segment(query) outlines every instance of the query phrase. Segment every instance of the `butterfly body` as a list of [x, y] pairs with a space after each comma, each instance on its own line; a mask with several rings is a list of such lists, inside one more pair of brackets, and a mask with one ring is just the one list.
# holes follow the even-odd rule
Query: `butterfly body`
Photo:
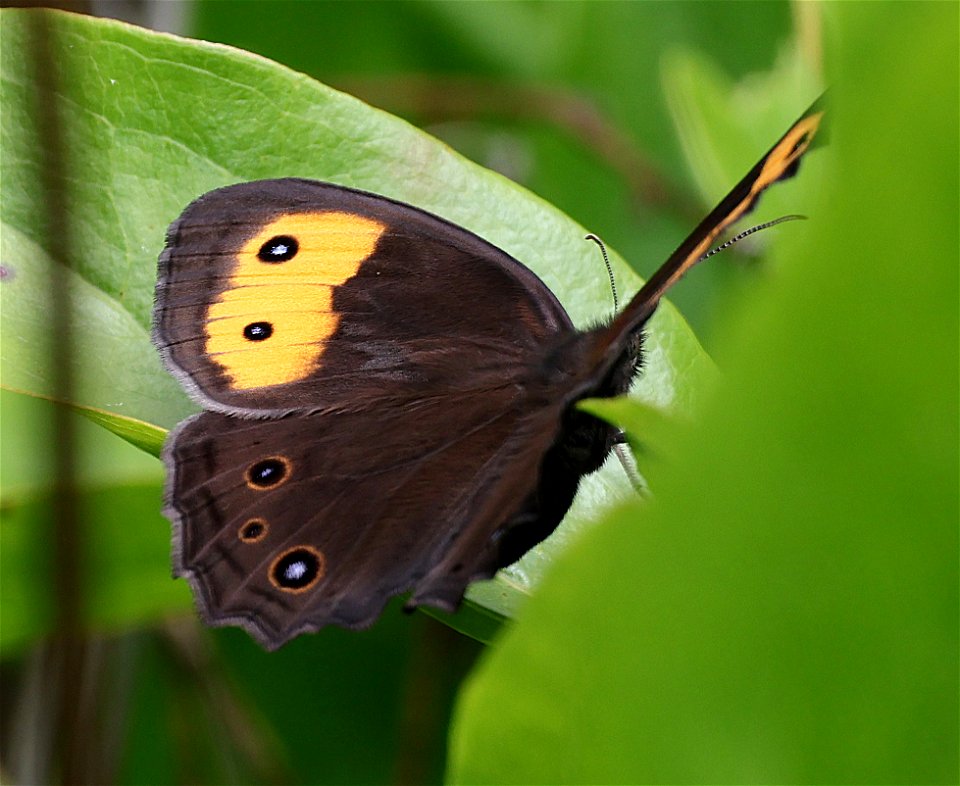
[[490, 576], [554, 532], [574, 499], [581, 477], [598, 469], [618, 439], [617, 429], [575, 408], [587, 396], [609, 397], [626, 393], [641, 364], [642, 329], [671, 278], [640, 294], [609, 324], [578, 332], [552, 292], [520, 262], [468, 231], [409, 205], [331, 184], [296, 178], [229, 185], [198, 198], [171, 227], [159, 265], [153, 337], [168, 365], [207, 410], [185, 421], [169, 437], [163, 457], [168, 468], [166, 512], [174, 524], [174, 572], [191, 580], [203, 616], [213, 624], [241, 624], [268, 648], [330, 623], [360, 628], [373, 622], [390, 596], [411, 590], [409, 605], [429, 604], [453, 611], [471, 581]]

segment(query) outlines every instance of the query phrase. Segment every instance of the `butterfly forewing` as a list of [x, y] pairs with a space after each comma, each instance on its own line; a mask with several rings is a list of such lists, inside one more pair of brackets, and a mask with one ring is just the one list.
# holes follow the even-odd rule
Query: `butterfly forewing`
[[559, 333], [572, 327], [560, 304], [536, 276], [511, 257], [467, 231], [417, 209], [368, 194], [314, 181], [288, 179], [235, 185], [209, 193], [193, 203], [170, 229], [167, 248], [161, 257], [155, 318], [155, 339], [171, 366], [206, 406], [232, 414], [267, 415], [350, 407], [391, 395], [418, 395], [424, 391], [468, 390], [487, 383], [478, 378], [499, 374]]

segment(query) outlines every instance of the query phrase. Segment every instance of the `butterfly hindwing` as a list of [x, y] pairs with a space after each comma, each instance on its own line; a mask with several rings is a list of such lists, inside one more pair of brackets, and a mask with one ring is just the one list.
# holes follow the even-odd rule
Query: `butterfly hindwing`
[[333, 623], [358, 628], [373, 622], [390, 596], [414, 588], [424, 601], [453, 611], [471, 580], [492, 575], [502, 564], [498, 542], [522, 512], [539, 479], [539, 463], [553, 436], [542, 420], [550, 411], [525, 409], [514, 387], [494, 391], [359, 413], [296, 415], [274, 420], [248, 420], [210, 412], [195, 416], [179, 427], [167, 447], [167, 459], [174, 468], [168, 480], [167, 514], [175, 523], [175, 570], [193, 583], [204, 616], [214, 624], [240, 623], [271, 649], [301, 632]]

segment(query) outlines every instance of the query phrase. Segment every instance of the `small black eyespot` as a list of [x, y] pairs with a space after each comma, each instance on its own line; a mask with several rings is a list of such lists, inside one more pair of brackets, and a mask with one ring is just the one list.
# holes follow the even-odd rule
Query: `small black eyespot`
[[242, 541], [249, 543], [257, 542], [265, 537], [267, 530], [267, 525], [265, 521], [261, 519], [251, 519], [243, 524], [239, 532], [239, 536]]
[[247, 480], [250, 485], [259, 489], [265, 489], [275, 487], [285, 480], [289, 470], [289, 464], [284, 460], [275, 457], [263, 460], [252, 465], [247, 472]]
[[270, 338], [273, 333], [273, 328], [270, 322], [256, 322], [247, 325], [243, 330], [243, 334], [245, 338], [251, 341], [262, 341]]
[[279, 557], [271, 567], [271, 578], [274, 584], [281, 589], [297, 592], [305, 590], [314, 584], [323, 573], [324, 565], [322, 554], [315, 549], [301, 546], [290, 549]]
[[296, 239], [287, 235], [280, 235], [272, 238], [265, 242], [261, 247], [258, 253], [258, 257], [262, 262], [275, 263], [287, 261], [295, 256], [299, 250], [299, 246]]

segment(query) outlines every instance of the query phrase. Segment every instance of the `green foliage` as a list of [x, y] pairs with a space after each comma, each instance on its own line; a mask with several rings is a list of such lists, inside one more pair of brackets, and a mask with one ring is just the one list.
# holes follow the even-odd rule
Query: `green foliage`
[[910, 10], [835, 8], [838, 80], [830, 95], [834, 175], [813, 215], [816, 227], [805, 242], [778, 245], [780, 278], [761, 299], [743, 304], [723, 343], [724, 383], [695, 426], [677, 430], [671, 461], [650, 473], [656, 500], [628, 503], [557, 558], [537, 594], [471, 678], [455, 717], [450, 777], [457, 783], [955, 783], [957, 778], [958, 463], [957, 76], [917, 52], [957, 52], [957, 15], [928, 5]]
[[[162, 368], [149, 340], [152, 287], [165, 227], [198, 194], [229, 182], [288, 175], [326, 179], [392, 196], [441, 214], [500, 245], [539, 273], [582, 326], [610, 313], [609, 291], [598, 256], [572, 214], [646, 275], [816, 94], [816, 6], [790, 8], [784, 4], [274, 3], [197, 3], [194, 35], [241, 46], [382, 103], [549, 200], [544, 201], [397, 119], [284, 67], [238, 50], [78, 16], [51, 14], [61, 85], [56, 105], [66, 134], [68, 227], [48, 226], [25, 11], [5, 9], [0, 27], [0, 210], [3, 461], [0, 549], [3, 663], [26, 684], [57, 607], [51, 575], [50, 495], [56, 446], [49, 399], [64, 399], [86, 418], [76, 418], [85, 623], [104, 645], [102, 684], [129, 690], [125, 746], [90, 731], [89, 750], [122, 754], [115, 779], [124, 782], [430, 782], [438, 779], [451, 693], [476, 648], [423, 616], [404, 618], [391, 606], [372, 632], [324, 631], [266, 655], [240, 631], [197, 632], [185, 586], [169, 579], [169, 529], [161, 515], [158, 452], [164, 431], [196, 408]], [[447, 776], [454, 782], [955, 782], [957, 778], [957, 83], [938, 53], [957, 51], [955, 5], [832, 8], [827, 15], [833, 145], [804, 162], [799, 178], [770, 191], [756, 220], [799, 210], [813, 219], [764, 234], [779, 253], [761, 267], [728, 254], [696, 270], [673, 295], [720, 362], [718, 376], [685, 322], [668, 306], [655, 317], [638, 406], [594, 401], [627, 427], [653, 497], [635, 503], [616, 463], [588, 485], [563, 530], [514, 569], [471, 589], [472, 605], [446, 623], [492, 644], [458, 706]], [[56, 276], [70, 288], [77, 326], [69, 356], [76, 386], [64, 397], [51, 364], [50, 285]], [[643, 190], [638, 159], [651, 166], [667, 188], [656, 197]], [[448, 104], [450, 74], [467, 75], [465, 109]], [[52, 257], [60, 230], [70, 233], [70, 271]], [[614, 253], [618, 284], [627, 296], [640, 282]], [[419, 100], [395, 86], [427, 84]]]

